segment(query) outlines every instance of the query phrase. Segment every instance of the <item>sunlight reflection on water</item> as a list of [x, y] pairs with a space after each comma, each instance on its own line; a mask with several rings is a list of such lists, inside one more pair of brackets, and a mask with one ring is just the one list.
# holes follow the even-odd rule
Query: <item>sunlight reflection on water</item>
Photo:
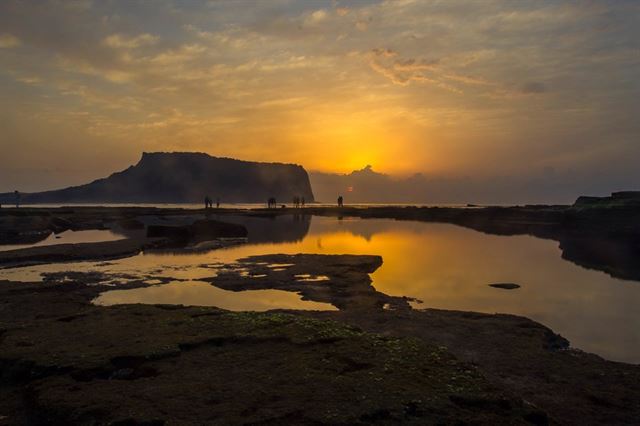
[[[261, 243], [251, 243], [247, 244], [203, 253], [176, 254], [146, 253], [129, 258], [101, 264], [87, 263], [42, 266], [0, 271], [0, 278], [19, 280], [37, 280], [43, 271], [88, 270], [166, 276], [187, 281], [132, 290], [114, 290], [103, 295], [105, 304], [117, 291], [117, 303], [170, 303], [220, 306], [228, 309], [261, 309], [256, 307], [242, 308], [242, 291], [235, 302], [232, 297], [225, 299], [220, 289], [196, 280], [214, 276], [216, 267], [247, 256], [278, 253], [375, 254], [383, 256], [384, 264], [372, 274], [373, 284], [378, 291], [391, 295], [414, 297], [425, 302], [417, 308], [435, 308], [523, 315], [543, 323], [570, 340], [573, 346], [612, 359], [630, 362], [640, 362], [640, 283], [613, 278], [602, 272], [584, 269], [561, 258], [558, 242], [526, 236], [501, 236], [489, 235], [452, 225], [375, 219], [306, 218], [310, 223], [300, 224], [285, 216], [277, 219], [301, 227], [279, 243], [267, 242], [271, 237], [257, 238]], [[312, 307], [292, 292], [286, 304], [282, 293], [271, 293], [264, 305], [273, 308], [292, 307], [288, 303], [301, 303], [293, 308], [308, 309], [323, 309], [327, 306]], [[522, 287], [514, 290], [493, 289], [487, 285], [497, 282], [517, 283]], [[278, 225], [271, 219], [263, 219], [266, 229]], [[251, 296], [261, 297], [258, 292]]]

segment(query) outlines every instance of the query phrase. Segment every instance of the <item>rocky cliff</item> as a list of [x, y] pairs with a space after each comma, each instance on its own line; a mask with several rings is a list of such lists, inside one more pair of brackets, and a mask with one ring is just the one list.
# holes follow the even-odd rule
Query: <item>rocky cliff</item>
[[[265, 202], [270, 197], [275, 197], [278, 202], [290, 202], [295, 195], [304, 197], [307, 202], [313, 201], [313, 194], [307, 173], [302, 166], [291, 164], [250, 162], [226, 158], [213, 157], [203, 153], [143, 153], [142, 158], [137, 164], [103, 179], [97, 180], [88, 184], [57, 190], [35, 193], [21, 194], [21, 203], [201, 203], [207, 194], [215, 201], [217, 197], [224, 203], [240, 203]], [[11, 193], [0, 194], [0, 204], [11, 204], [15, 203], [15, 195]]]

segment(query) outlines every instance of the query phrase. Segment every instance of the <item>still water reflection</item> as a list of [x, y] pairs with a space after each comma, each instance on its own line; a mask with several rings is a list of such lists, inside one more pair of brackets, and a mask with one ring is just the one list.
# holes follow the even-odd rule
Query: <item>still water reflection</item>
[[108, 305], [128, 303], [175, 304], [178, 300], [180, 304], [189, 305], [211, 305], [224, 309], [238, 311], [265, 311], [275, 309], [334, 310], [338, 310], [330, 304], [310, 301], [301, 300], [300, 296], [294, 293], [280, 290], [256, 290], [237, 292], [224, 290], [203, 282], [191, 281], [180, 281], [151, 287], [127, 290], [115, 290], [104, 293], [93, 302], [98, 305]]
[[[557, 242], [526, 236], [493, 236], [452, 225], [372, 219], [299, 218], [295, 223], [291, 217], [278, 217], [279, 226], [289, 220], [292, 234], [276, 243], [265, 242], [265, 238], [257, 238], [258, 242], [205, 253], [173, 254], [148, 253], [108, 264], [47, 265], [33, 268], [0, 271], [0, 278], [19, 279], [36, 279], [42, 271], [69, 270], [98, 270], [167, 276], [188, 281], [133, 290], [117, 290], [103, 294], [98, 303], [173, 303], [220, 306], [229, 309], [259, 309], [250, 303], [239, 307], [242, 297], [224, 299], [221, 290], [197, 280], [216, 274], [208, 265], [231, 262], [245, 256], [277, 253], [376, 254], [383, 256], [384, 264], [372, 274], [373, 284], [378, 291], [395, 296], [410, 296], [424, 301], [418, 307], [506, 313], [522, 315], [543, 323], [569, 339], [575, 347], [601, 355], [605, 358], [636, 363], [640, 362], [640, 283], [615, 279], [602, 272], [584, 269], [563, 259]], [[267, 305], [272, 308], [323, 309], [323, 306], [311, 306], [293, 293], [287, 303], [279, 301], [282, 294], [270, 293]], [[498, 282], [518, 283], [522, 287], [515, 290], [496, 289], [487, 285]], [[268, 229], [273, 219], [261, 219]]]
[[86, 230], [76, 231], [69, 230], [56, 234], [51, 234], [43, 240], [30, 244], [12, 244], [0, 245], [0, 251], [4, 251], [43, 246], [62, 244], [72, 244], [83, 243], [102, 242], [120, 240], [126, 238], [126, 236], [113, 232], [110, 230]]

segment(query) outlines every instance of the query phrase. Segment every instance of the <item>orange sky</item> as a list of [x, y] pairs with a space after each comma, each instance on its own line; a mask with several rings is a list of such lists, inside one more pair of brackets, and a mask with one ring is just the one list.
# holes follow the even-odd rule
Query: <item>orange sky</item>
[[346, 173], [371, 163], [377, 171], [398, 175], [420, 172], [433, 176], [539, 176], [554, 170], [620, 186], [637, 181], [638, 137], [640, 8], [637, 2], [541, 2], [319, 1], [140, 3], [125, 1], [22, 2], [10, 0], [0, 3], [0, 146], [0, 191], [44, 189], [82, 183], [136, 163], [142, 151], [198, 151], [244, 159], [300, 163], [309, 170]]

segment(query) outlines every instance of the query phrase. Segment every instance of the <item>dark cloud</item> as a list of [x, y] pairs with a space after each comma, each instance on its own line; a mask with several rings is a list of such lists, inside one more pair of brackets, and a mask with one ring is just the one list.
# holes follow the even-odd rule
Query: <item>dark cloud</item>
[[531, 81], [533, 82], [528, 82], [521, 85], [520, 88], [521, 92], [527, 94], [538, 94], [545, 93], [547, 90], [546, 86], [543, 83], [539, 82]]

